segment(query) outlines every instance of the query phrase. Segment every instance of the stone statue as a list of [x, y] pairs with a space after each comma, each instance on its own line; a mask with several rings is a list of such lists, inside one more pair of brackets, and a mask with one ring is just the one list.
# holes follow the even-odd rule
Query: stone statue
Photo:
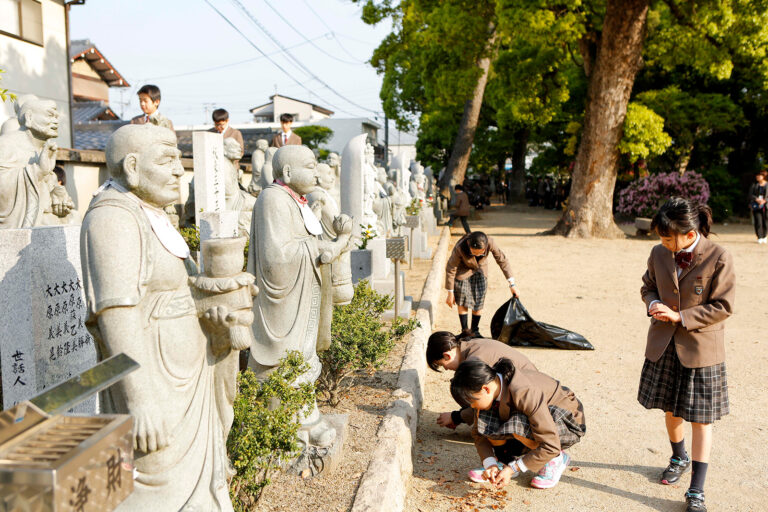
[[[374, 210], [374, 204], [378, 196], [376, 170], [374, 160], [374, 148], [370, 143], [366, 143], [364, 152], [363, 179], [364, 187], [363, 204], [364, 212], [369, 212], [375, 214], [378, 225], [381, 220]], [[386, 237], [387, 233], [379, 228], [377, 231], [378, 236]]]
[[244, 238], [205, 240], [202, 249], [208, 263], [205, 275], [199, 275], [183, 239], [172, 226], [161, 209], [178, 198], [179, 178], [184, 174], [174, 132], [151, 124], [121, 126], [108, 140], [105, 155], [111, 178], [98, 190], [85, 216], [81, 234], [81, 248], [84, 288], [88, 306], [88, 326], [105, 358], [123, 352], [139, 362], [141, 367], [102, 394], [103, 411], [130, 414], [134, 417], [135, 490], [116, 510], [124, 512], [199, 510], [232, 512], [227, 480], [233, 473], [227, 459], [226, 440], [231, 427], [238, 366], [238, 351], [251, 344], [252, 298], [256, 291], [252, 276], [242, 273]]
[[30, 94], [18, 96], [13, 103], [14, 111], [16, 117], [10, 117], [4, 122], [0, 128], [0, 135], [3, 135], [17, 131], [20, 129], [20, 124], [18, 119], [21, 108], [28, 100], [38, 100], [37, 96]]
[[251, 181], [248, 187], [248, 192], [255, 197], [257, 197], [262, 189], [261, 182], [261, 178], [266, 159], [266, 155], [268, 148], [268, 141], [264, 139], [259, 139], [257, 142], [257, 146], [253, 153], [251, 159], [252, 171]]
[[327, 158], [327, 162], [329, 166], [333, 169], [336, 179], [340, 179], [341, 173], [341, 158], [338, 153], [334, 152], [330, 152]]
[[[334, 218], [333, 229], [337, 236], [335, 241], [317, 239], [323, 232], [321, 224], [307, 204], [305, 195], [315, 191], [318, 175], [315, 158], [311, 150], [305, 146], [287, 145], [278, 149], [273, 160], [275, 182], [263, 189], [255, 204], [248, 258], [248, 270], [256, 276], [256, 283], [260, 291], [253, 307], [254, 317], [253, 330], [255, 341], [250, 353], [248, 365], [259, 377], [265, 378], [290, 350], [299, 350], [311, 369], [298, 380], [302, 382], [314, 382], [320, 374], [321, 365], [316, 351], [321, 303], [322, 267], [335, 261], [350, 248], [351, 219], [344, 215]], [[315, 404], [301, 419], [303, 426], [299, 437], [305, 445], [328, 446], [335, 440], [336, 432], [321, 416]]]
[[70, 216], [74, 209], [74, 204], [63, 186], [59, 185], [53, 169], [56, 161], [57, 144], [53, 141], [58, 135], [59, 114], [54, 101], [27, 98], [19, 110], [17, 121], [19, 125], [18, 129], [8, 128], [0, 138], [0, 228], [24, 228], [43, 225], [51, 225], [77, 221], [76, 216]]
[[426, 201], [426, 190], [427, 186], [426, 177], [424, 173], [424, 167], [414, 160], [410, 165], [411, 173], [409, 191], [412, 198], [422, 201]]
[[238, 223], [238, 235], [247, 237], [250, 236], [250, 229], [253, 207], [255, 203], [255, 198], [250, 194], [240, 188], [238, 176], [239, 170], [234, 164], [242, 158], [243, 153], [242, 148], [237, 140], [233, 138], [226, 138], [222, 141], [225, 159], [224, 166], [226, 174], [225, 179], [225, 209], [227, 210], [240, 212]]
[[386, 187], [387, 183], [386, 171], [382, 166], [376, 169], [376, 196], [373, 207], [374, 211], [378, 218], [378, 228], [377, 232], [383, 237], [389, 237], [394, 231], [392, 205], [390, 194]]
[[262, 170], [261, 174], [260, 179], [261, 190], [263, 190], [268, 186], [272, 184], [274, 180], [273, 173], [273, 162], [274, 156], [278, 148], [274, 147], [268, 147], [265, 153], [265, 161]]
[[398, 237], [402, 234], [401, 228], [406, 224], [406, 208], [410, 205], [405, 195], [397, 186], [397, 178], [399, 174], [397, 169], [391, 169], [390, 174], [387, 181], [386, 188], [389, 194], [392, 208], [392, 214], [393, 230]]

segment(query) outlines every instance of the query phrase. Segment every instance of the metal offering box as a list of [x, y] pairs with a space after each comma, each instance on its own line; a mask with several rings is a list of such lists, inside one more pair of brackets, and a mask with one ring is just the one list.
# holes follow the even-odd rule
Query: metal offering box
[[394, 259], [402, 261], [406, 260], [408, 252], [408, 238], [404, 237], [396, 237], [392, 238], [387, 238], [385, 243], [386, 253], [386, 257], [390, 259]]
[[134, 361], [121, 354], [110, 359], [29, 401], [24, 402], [0, 413], [0, 512], [102, 512], [114, 510], [133, 490], [133, 418], [128, 415], [69, 416], [56, 413], [66, 411], [88, 396], [107, 387], [138, 366]]

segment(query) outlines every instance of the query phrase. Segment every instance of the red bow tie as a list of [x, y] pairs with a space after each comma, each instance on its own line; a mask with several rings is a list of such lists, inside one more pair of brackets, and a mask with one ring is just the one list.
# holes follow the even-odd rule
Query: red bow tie
[[675, 254], [675, 261], [677, 266], [684, 270], [690, 266], [693, 259], [693, 252], [681, 251]]

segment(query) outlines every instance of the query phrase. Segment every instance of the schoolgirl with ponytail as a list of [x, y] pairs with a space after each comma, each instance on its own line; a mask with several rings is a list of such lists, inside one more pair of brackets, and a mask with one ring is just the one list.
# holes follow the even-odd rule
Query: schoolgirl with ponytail
[[462, 406], [469, 406], [476, 410], [477, 417], [473, 427], [476, 448], [485, 468], [483, 478], [501, 489], [510, 479], [530, 470], [536, 474], [531, 481], [531, 486], [542, 489], [555, 487], [570, 460], [570, 456], [563, 451], [579, 441], [586, 431], [583, 407], [572, 391], [547, 375], [534, 370], [516, 368], [511, 359], [501, 358], [493, 367], [477, 359], [465, 360], [459, 365], [451, 382], [451, 394]]
[[[706, 512], [703, 489], [708, 466], [712, 440], [712, 424], [729, 412], [727, 381], [725, 363], [724, 322], [732, 313], [735, 290], [735, 277], [732, 257], [725, 249], [709, 240], [712, 219], [710, 207], [681, 198], [672, 198], [663, 205], [653, 219], [651, 227], [659, 235], [661, 243], [652, 249], [643, 278], [641, 293], [650, 323], [637, 400], [648, 409], [659, 409], [665, 412], [665, 424], [672, 450], [670, 461], [660, 478], [661, 484], [675, 484], [686, 471], [692, 470], [691, 482], [685, 496], [688, 512]], [[684, 421], [691, 422], [693, 434], [691, 457], [685, 449]]]

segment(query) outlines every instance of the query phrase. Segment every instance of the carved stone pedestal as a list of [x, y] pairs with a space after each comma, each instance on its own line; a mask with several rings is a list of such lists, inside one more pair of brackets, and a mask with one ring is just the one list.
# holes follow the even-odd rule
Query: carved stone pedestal
[[323, 474], [329, 474], [333, 472], [342, 458], [343, 454], [343, 446], [346, 439], [349, 414], [329, 414], [323, 416], [324, 420], [336, 429], [336, 437], [330, 446], [321, 448], [316, 446], [305, 446], [302, 454], [292, 462], [288, 470], [291, 473], [299, 475], [303, 477], [314, 477]]

